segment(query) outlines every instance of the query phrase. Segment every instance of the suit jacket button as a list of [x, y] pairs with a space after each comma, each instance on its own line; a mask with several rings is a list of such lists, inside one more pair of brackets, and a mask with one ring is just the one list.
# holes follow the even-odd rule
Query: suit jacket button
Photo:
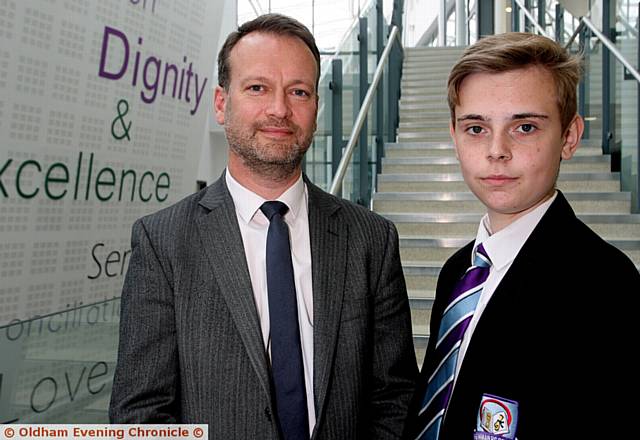
[[269, 422], [271, 422], [272, 421], [272, 417], [270, 409], [267, 406], [265, 409], [265, 415]]

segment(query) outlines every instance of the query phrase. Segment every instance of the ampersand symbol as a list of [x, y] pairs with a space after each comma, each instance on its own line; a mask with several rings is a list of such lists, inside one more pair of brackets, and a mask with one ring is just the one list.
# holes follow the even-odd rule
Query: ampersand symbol
[[[113, 137], [117, 140], [121, 140], [126, 137], [130, 142], [129, 132], [131, 128], [132, 122], [126, 124], [124, 120], [124, 116], [128, 113], [129, 109], [129, 105], [127, 101], [121, 98], [117, 105], [117, 109], [118, 115], [113, 121], [111, 127], [111, 133]], [[115, 131], [115, 125], [119, 120], [123, 133], [122, 135], [117, 135]], [[121, 106], [124, 106], [124, 110], [121, 109]]]

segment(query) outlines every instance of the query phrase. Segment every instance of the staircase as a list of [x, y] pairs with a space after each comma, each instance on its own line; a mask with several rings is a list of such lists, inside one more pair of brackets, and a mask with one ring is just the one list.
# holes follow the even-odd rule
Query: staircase
[[[400, 236], [400, 250], [410, 299], [416, 355], [421, 366], [429, 336], [429, 322], [438, 274], [446, 259], [462, 246], [475, 238], [480, 219], [485, 211], [483, 206], [468, 189], [462, 178], [448, 131], [450, 115], [446, 100], [446, 79], [452, 66], [462, 53], [463, 48], [405, 48], [400, 109], [400, 122], [397, 143], [387, 144], [373, 204], [374, 210], [396, 223]], [[562, 164], [558, 184], [580, 218], [603, 237], [628, 255], [640, 267], [640, 215], [630, 215], [630, 192], [620, 192], [619, 174], [610, 172], [609, 156], [603, 156], [598, 142], [584, 141], [574, 157]]]

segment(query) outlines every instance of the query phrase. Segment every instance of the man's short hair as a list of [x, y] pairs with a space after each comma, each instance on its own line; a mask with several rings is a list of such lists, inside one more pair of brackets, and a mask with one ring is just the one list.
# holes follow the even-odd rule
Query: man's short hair
[[319, 81], [320, 71], [320, 54], [315, 42], [315, 38], [308, 29], [308, 28], [298, 21], [290, 17], [281, 14], [272, 13], [262, 15], [241, 25], [238, 30], [231, 33], [227, 38], [218, 55], [218, 82], [221, 87], [228, 91], [230, 80], [230, 67], [229, 58], [232, 48], [244, 37], [253, 32], [259, 32], [282, 36], [296, 37], [303, 41], [310, 50], [316, 61], [317, 68], [316, 85], [317, 91]]
[[511, 32], [486, 37], [467, 48], [460, 59], [454, 66], [449, 75], [448, 84], [448, 103], [450, 110], [453, 124], [455, 125], [455, 106], [459, 104], [459, 90], [464, 79], [468, 76], [475, 73], [501, 73], [518, 69], [536, 66], [546, 69], [553, 77], [557, 92], [557, 99], [563, 133], [577, 113], [577, 87], [582, 70], [581, 58], [571, 54], [556, 42], [546, 37], [528, 33], [521, 33]]

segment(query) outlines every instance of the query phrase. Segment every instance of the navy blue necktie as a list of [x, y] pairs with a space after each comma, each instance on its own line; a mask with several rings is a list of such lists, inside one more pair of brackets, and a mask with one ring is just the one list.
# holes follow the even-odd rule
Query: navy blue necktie
[[284, 220], [284, 216], [288, 209], [287, 205], [278, 201], [267, 201], [260, 208], [270, 222], [267, 238], [266, 253], [266, 267], [270, 324], [271, 355], [272, 375], [275, 389], [277, 412], [284, 440], [309, 439], [309, 429], [301, 345], [293, 267], [292, 262], [288, 227]]

